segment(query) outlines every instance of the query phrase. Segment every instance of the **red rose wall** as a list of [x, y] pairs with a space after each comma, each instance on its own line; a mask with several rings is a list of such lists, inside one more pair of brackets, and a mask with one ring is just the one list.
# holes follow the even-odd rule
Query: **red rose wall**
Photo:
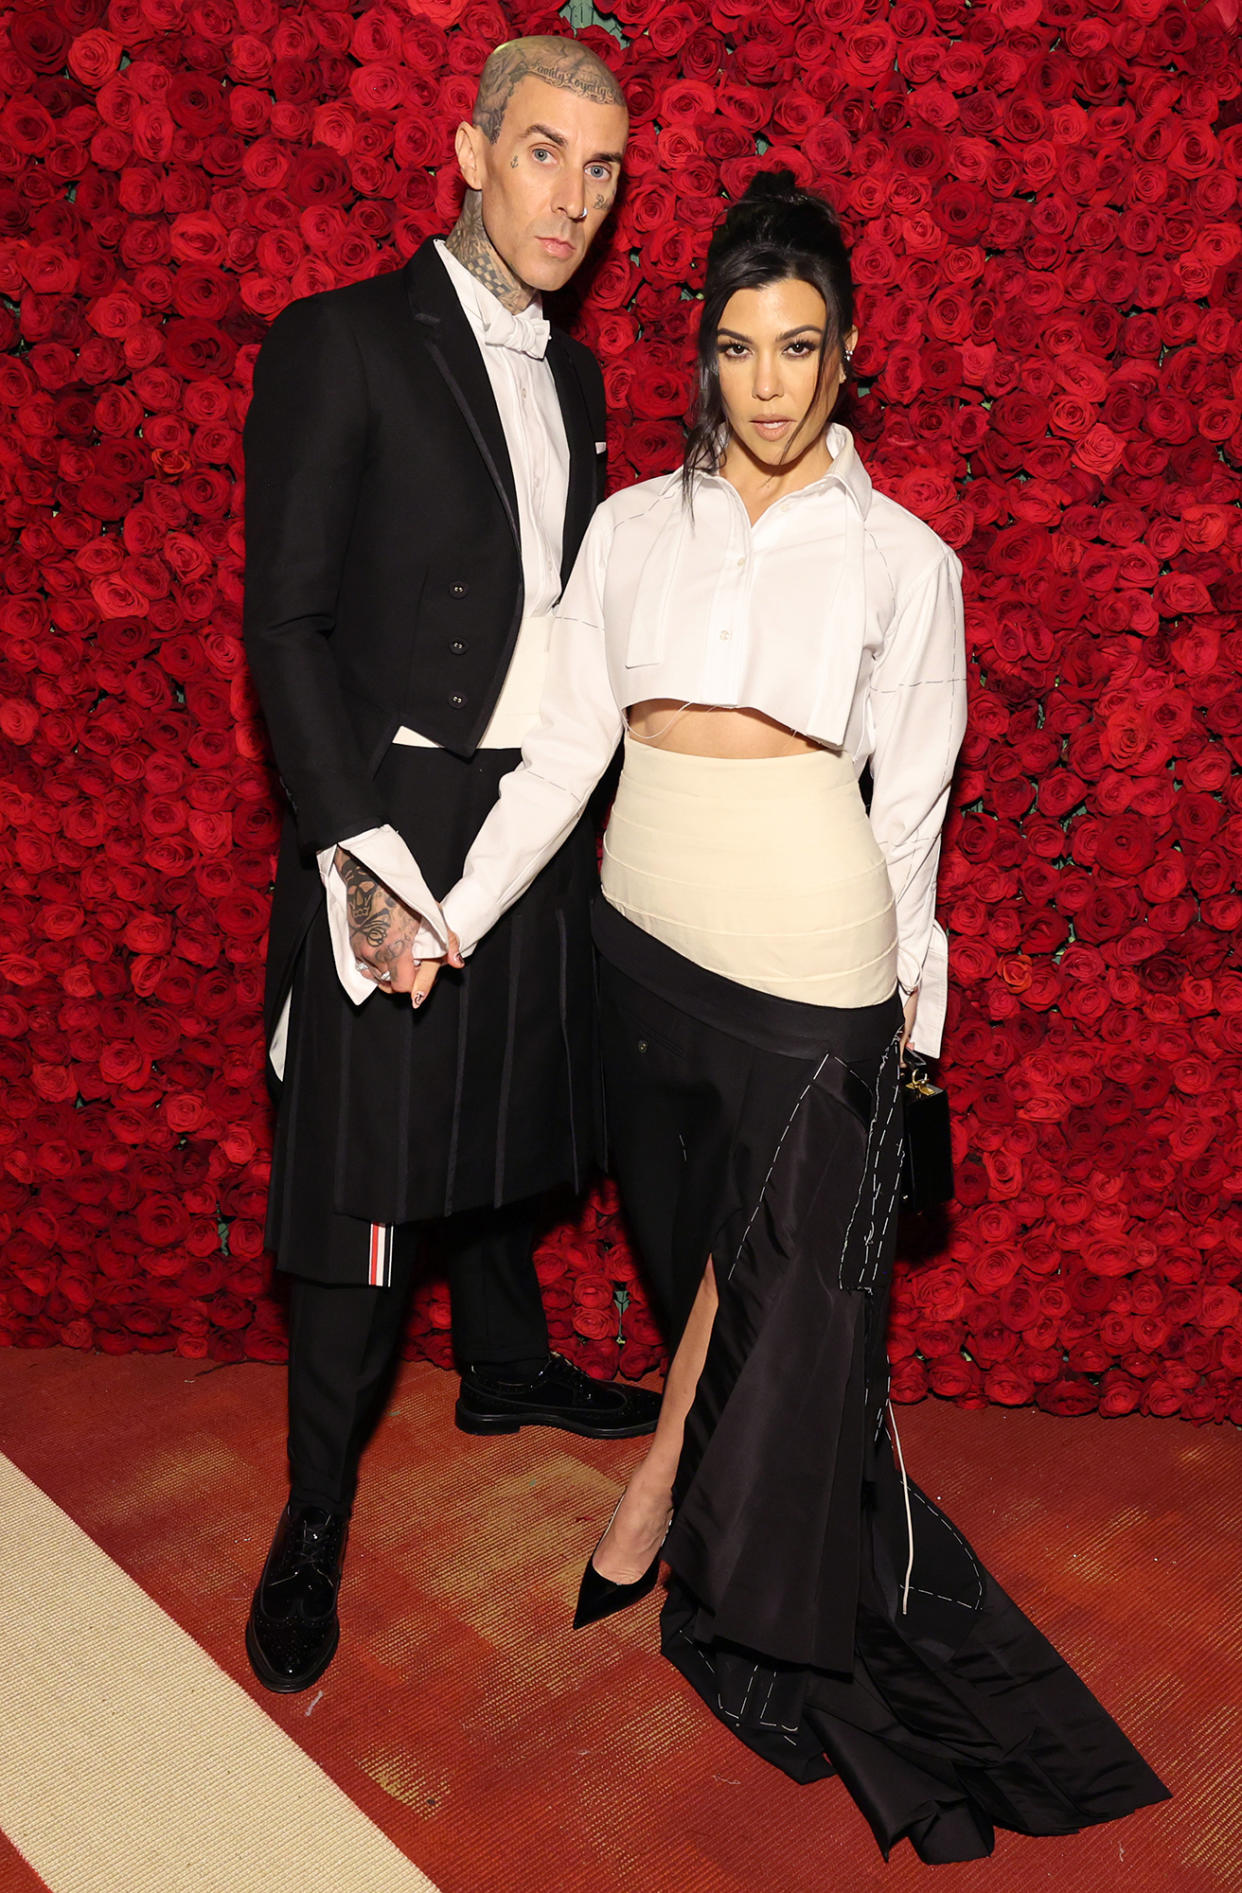
[[[837, 203], [853, 243], [863, 320], [852, 421], [877, 480], [957, 548], [965, 564], [973, 702], [940, 881], [955, 971], [944, 1069], [955, 1106], [960, 1192], [941, 1226], [908, 1234], [891, 1327], [895, 1393], [1242, 1421], [1242, 983], [1236, 867], [1242, 848], [1242, 636], [1237, 627], [1242, 445], [1241, 99], [1234, 0], [1198, 7], [1152, 0], [623, 0], [585, 35], [622, 77], [634, 116], [625, 198], [572, 320], [599, 353], [608, 385], [615, 483], [675, 464], [706, 234], [758, 165], [787, 164]], [[285, 1345], [261, 1234], [270, 1134], [257, 1011], [277, 803], [241, 649], [240, 432], [256, 345], [288, 300], [393, 267], [454, 218], [459, 188], [450, 146], [486, 51], [503, 37], [570, 26], [535, 0], [399, 0], [371, 7], [248, 0], [46, 0], [1, 14], [0, 429], [4, 516], [0, 946], [0, 1339], [276, 1361]], [[647, 1371], [660, 1346], [609, 1192], [552, 1232], [538, 1259], [556, 1343], [600, 1373]], [[448, 1358], [446, 1292], [429, 1280], [414, 1311], [416, 1345]]]

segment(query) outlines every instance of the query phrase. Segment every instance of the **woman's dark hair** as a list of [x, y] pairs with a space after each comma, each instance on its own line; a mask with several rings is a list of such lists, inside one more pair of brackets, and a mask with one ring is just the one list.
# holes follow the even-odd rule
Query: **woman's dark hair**
[[826, 330], [810, 412], [820, 398], [828, 358], [834, 346], [854, 327], [854, 291], [849, 255], [835, 212], [822, 197], [799, 188], [791, 170], [759, 172], [716, 229], [709, 248], [697, 346], [698, 398], [686, 445], [682, 484], [689, 500], [696, 471], [715, 471], [726, 418], [720, 388], [717, 336], [725, 308], [735, 293], [791, 278], [807, 282], [821, 294], [826, 308]]

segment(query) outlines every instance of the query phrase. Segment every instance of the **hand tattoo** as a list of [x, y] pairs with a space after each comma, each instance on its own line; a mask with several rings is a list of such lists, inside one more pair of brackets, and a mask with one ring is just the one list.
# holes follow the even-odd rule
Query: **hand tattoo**
[[394, 963], [408, 951], [418, 931], [419, 919], [355, 857], [338, 847], [335, 857], [335, 865], [346, 888], [350, 944], [355, 956], [366, 964], [387, 965]]

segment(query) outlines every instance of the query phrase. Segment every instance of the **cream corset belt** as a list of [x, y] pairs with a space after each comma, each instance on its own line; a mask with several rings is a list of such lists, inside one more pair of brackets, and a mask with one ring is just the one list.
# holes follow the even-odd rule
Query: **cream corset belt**
[[[520, 627], [504, 685], [478, 746], [482, 749], [520, 748], [526, 736], [538, 721], [540, 703], [547, 671], [549, 649], [554, 618], [552, 614], [525, 616]], [[393, 743], [415, 747], [435, 747], [428, 739], [403, 726], [394, 734]]]
[[868, 1006], [886, 999], [897, 985], [895, 908], [886, 866], [864, 811], [850, 758], [830, 749], [770, 759], [707, 758], [650, 747], [626, 736], [623, 772], [604, 843], [603, 890], [608, 901], [630, 921], [700, 966], [752, 988], [806, 1003], [840, 1007]]

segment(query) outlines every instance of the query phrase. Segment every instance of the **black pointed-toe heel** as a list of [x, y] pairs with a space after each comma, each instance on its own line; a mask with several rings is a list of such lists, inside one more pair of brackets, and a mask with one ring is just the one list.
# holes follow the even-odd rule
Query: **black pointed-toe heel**
[[[658, 1550], [649, 1567], [637, 1580], [628, 1583], [612, 1581], [603, 1577], [594, 1566], [594, 1552], [588, 1561], [581, 1580], [572, 1627], [578, 1629], [600, 1621], [639, 1601], [653, 1589], [657, 1580], [662, 1552]], [[620, 1499], [595, 1549], [598, 1550], [620, 1508]]]
[[615, 1582], [602, 1578], [590, 1560], [583, 1573], [573, 1620], [573, 1629], [583, 1628], [621, 1610], [638, 1601], [653, 1589], [658, 1575], [660, 1556], [658, 1552], [648, 1569], [638, 1580], [628, 1583]]

